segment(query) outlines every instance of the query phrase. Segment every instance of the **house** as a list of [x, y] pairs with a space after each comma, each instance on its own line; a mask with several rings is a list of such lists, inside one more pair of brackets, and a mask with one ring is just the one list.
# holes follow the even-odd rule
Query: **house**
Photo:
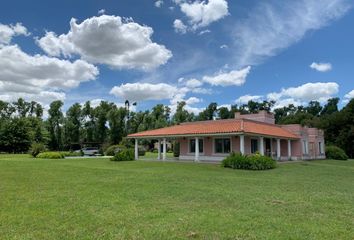
[[159, 144], [163, 145], [161, 158], [161, 150], [159, 147], [158, 159], [166, 160], [166, 145], [167, 141], [174, 140], [180, 143], [180, 160], [209, 161], [221, 161], [232, 152], [239, 152], [243, 154], [248, 154], [259, 153], [263, 155], [267, 155], [278, 160], [292, 160], [321, 159], [325, 158], [324, 148], [325, 150], [324, 134], [322, 130], [315, 128], [304, 127], [298, 124], [281, 125], [275, 124], [274, 115], [265, 111], [261, 111], [256, 114], [244, 114], [236, 113], [234, 119], [204, 121], [184, 123], [177, 125], [164, 128], [135, 133], [128, 136], [128, 138], [135, 138], [135, 152], [136, 160], [138, 156], [137, 152], [139, 139], [157, 139]]

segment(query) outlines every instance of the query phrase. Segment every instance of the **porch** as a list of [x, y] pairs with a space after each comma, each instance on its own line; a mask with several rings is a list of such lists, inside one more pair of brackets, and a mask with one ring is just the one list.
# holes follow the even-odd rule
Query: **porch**
[[[247, 134], [236, 134], [228, 135], [222, 134], [224, 135], [209, 135], [168, 137], [156, 138], [157, 142], [157, 146], [161, 146], [163, 147], [158, 147], [157, 160], [167, 161], [167, 143], [172, 140], [177, 141], [180, 145], [180, 151], [178, 159], [184, 161], [207, 162], [218, 162], [222, 160], [232, 152], [239, 152], [246, 155], [257, 153], [269, 156], [277, 160], [295, 160], [299, 159], [299, 140], [287, 138], [276, 138], [268, 136], [263, 136]], [[135, 158], [139, 159], [138, 152], [139, 138], [135, 138]]]

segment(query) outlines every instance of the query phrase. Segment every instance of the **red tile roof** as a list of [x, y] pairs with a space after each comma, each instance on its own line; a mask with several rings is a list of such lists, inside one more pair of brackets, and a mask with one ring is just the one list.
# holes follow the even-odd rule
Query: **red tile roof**
[[276, 137], [283, 138], [298, 139], [300, 137], [289, 131], [285, 129], [278, 125], [259, 122], [251, 120], [242, 119], [230, 119], [226, 120], [205, 121], [185, 123], [164, 128], [146, 131], [128, 135], [129, 138], [168, 137], [188, 136], [199, 135], [211, 135], [220, 134], [245, 133], [266, 136]]

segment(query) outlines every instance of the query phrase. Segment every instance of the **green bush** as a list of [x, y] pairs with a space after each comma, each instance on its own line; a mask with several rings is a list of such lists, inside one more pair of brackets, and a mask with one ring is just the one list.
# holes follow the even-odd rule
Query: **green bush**
[[42, 143], [33, 143], [31, 146], [30, 154], [34, 157], [36, 157], [38, 154], [46, 151], [46, 148], [44, 144]]
[[347, 154], [344, 151], [344, 150], [336, 146], [327, 146], [325, 151], [327, 159], [343, 160], [347, 160], [348, 158]]
[[36, 157], [36, 158], [49, 159], [60, 159], [64, 158], [64, 155], [62, 153], [58, 152], [41, 152], [43, 153], [39, 153]]
[[175, 157], [179, 157], [180, 153], [180, 143], [179, 142], [175, 142], [174, 146], [173, 147], [173, 156]]
[[78, 152], [71, 152], [67, 151], [69, 152], [59, 152], [65, 157], [70, 157], [83, 156], [83, 152], [82, 151]]
[[115, 156], [116, 153], [122, 150], [128, 149], [123, 145], [113, 145], [109, 147], [108, 147], [105, 153], [106, 156]]
[[153, 149], [152, 153], [153, 152], [154, 153], [158, 153], [158, 150], [157, 149]]
[[133, 161], [135, 160], [134, 153], [134, 149], [124, 149], [120, 151], [115, 154], [113, 158], [111, 158], [111, 161]]
[[264, 170], [276, 168], [276, 161], [269, 157], [256, 154], [248, 156], [243, 155], [239, 153], [232, 153], [222, 161], [222, 166], [225, 167], [235, 169], [259, 170]]

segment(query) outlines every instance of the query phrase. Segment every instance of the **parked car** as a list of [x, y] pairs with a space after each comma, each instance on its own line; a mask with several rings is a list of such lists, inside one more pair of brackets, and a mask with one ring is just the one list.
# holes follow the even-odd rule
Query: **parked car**
[[85, 147], [87, 148], [83, 148], [82, 151], [84, 155], [95, 156], [93, 155], [99, 154], [99, 149], [95, 147]]

